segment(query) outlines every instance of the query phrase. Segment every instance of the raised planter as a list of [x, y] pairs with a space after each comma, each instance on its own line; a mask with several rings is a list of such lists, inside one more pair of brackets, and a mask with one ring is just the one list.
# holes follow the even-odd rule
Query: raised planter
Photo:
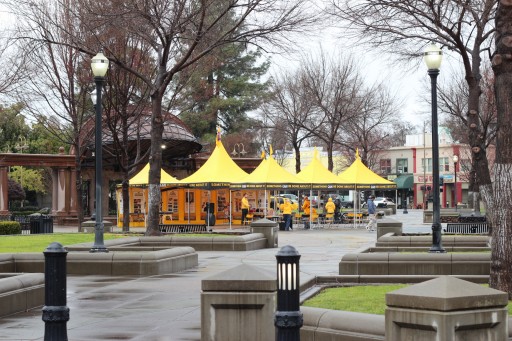
[[452, 254], [448, 253], [440, 254], [430, 254], [426, 253], [416, 254], [388, 253], [358, 253], [356, 254], [347, 254], [343, 256], [339, 264], [339, 274], [342, 275], [453, 275], [489, 275], [490, 271], [490, 254]]
[[[150, 251], [136, 252], [132, 251], [126, 252], [92, 253], [86, 252], [69, 252], [67, 256], [67, 275], [103, 275], [118, 276], [122, 275], [149, 276], [178, 272], [198, 266], [198, 256], [194, 249], [189, 247], [177, 247], [158, 251]], [[4, 267], [10, 270], [9, 272], [26, 273], [43, 273], [44, 269], [45, 261], [43, 253], [17, 253], [17, 254], [4, 254]]]
[[[266, 248], [267, 244], [267, 240], [263, 233], [253, 233], [249, 234], [228, 236], [223, 237], [207, 235], [203, 237], [186, 237], [169, 235], [157, 237], [133, 237], [109, 240], [105, 242], [105, 246], [111, 251], [154, 251], [167, 249], [173, 247], [187, 246], [193, 248], [197, 251], [248, 251]], [[93, 243], [83, 243], [66, 246], [69, 251], [89, 251]]]
[[35, 307], [42, 306], [44, 303], [44, 297], [45, 293], [44, 286], [45, 282], [43, 273], [25, 274], [5, 273], [0, 275], [0, 317], [6, 316], [21, 312], [24, 312]]

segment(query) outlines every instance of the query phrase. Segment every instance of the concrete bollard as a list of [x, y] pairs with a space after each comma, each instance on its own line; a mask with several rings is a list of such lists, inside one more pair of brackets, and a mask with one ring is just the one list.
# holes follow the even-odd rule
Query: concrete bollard
[[44, 341], [68, 341], [66, 324], [69, 319], [69, 309], [67, 306], [66, 292], [67, 288], [66, 283], [66, 263], [67, 251], [60, 243], [54, 242], [49, 245], [47, 249], [43, 252], [45, 257], [45, 305], [42, 310], [42, 319], [45, 323], [45, 328]]
[[395, 235], [400, 236], [402, 235], [402, 229], [403, 223], [399, 221], [392, 219], [388, 218], [384, 218], [377, 221], [376, 226], [377, 224], [377, 239], [384, 235], [388, 234], [389, 233], [395, 233]]
[[251, 265], [243, 264], [207, 278], [202, 281], [201, 305], [201, 341], [233, 340], [256, 341], [264, 341], [275, 340], [275, 329], [273, 323], [273, 318], [276, 307], [276, 292], [277, 288], [275, 275], [263, 269]]
[[267, 239], [266, 248], [278, 248], [278, 223], [267, 219], [260, 219], [251, 223], [251, 233], [262, 233], [265, 237]]
[[485, 287], [450, 276], [442, 276], [435, 279], [385, 294], [387, 307], [385, 316], [386, 332], [385, 341], [400, 341], [413, 340], [420, 341], [435, 340], [442, 341], [465, 340], [479, 341], [496, 340], [508, 340], [508, 316], [507, 311], [508, 295], [503, 292]]

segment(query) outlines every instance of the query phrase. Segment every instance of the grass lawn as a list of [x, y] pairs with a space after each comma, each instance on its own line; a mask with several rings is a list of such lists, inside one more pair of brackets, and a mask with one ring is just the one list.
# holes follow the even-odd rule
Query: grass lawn
[[[386, 307], [385, 300], [385, 293], [393, 291], [408, 286], [403, 283], [398, 285], [385, 285], [363, 286], [328, 288], [321, 291], [320, 293], [304, 302], [302, 306], [316, 307], [325, 309], [338, 310], [384, 315]], [[512, 313], [512, 302], [509, 300], [508, 309], [509, 316]]]
[[[56, 233], [52, 234], [18, 235], [5, 235], [0, 237], [0, 253], [40, 252], [42, 252], [53, 242], [58, 242], [63, 245], [69, 245], [87, 242], [94, 242], [94, 233]], [[112, 234], [106, 233], [104, 236], [104, 240], [127, 237], [129, 235], [117, 234]]]
[[[94, 242], [94, 233], [55, 233], [53, 234], [16, 235], [6, 235], [0, 236], [0, 253], [10, 253], [33, 252], [42, 252], [53, 242], [58, 242], [64, 246], [69, 245], [87, 242]], [[186, 237], [223, 237], [228, 236], [225, 234], [174, 234], [171, 236]], [[137, 236], [140, 234], [134, 234], [104, 233], [104, 240]]]

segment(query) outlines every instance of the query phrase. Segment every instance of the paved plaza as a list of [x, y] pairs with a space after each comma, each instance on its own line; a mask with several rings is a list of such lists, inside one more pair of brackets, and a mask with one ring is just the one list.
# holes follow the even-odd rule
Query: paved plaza
[[[219, 272], [232, 268], [241, 264], [249, 264], [275, 271], [277, 248], [243, 252], [199, 252], [199, 267], [181, 273], [146, 277], [68, 276], [67, 289], [68, 293], [67, 304], [70, 309], [70, 320], [67, 325], [69, 341], [96, 340], [153, 340], [157, 341], [200, 340], [200, 304], [201, 280]], [[302, 279], [318, 275], [338, 275], [338, 262], [344, 254], [365, 248], [374, 243], [376, 239], [376, 232], [370, 233], [362, 227], [357, 229], [349, 228], [313, 230], [296, 229], [291, 232], [279, 232], [279, 247], [292, 244], [301, 254], [300, 267]], [[39, 308], [28, 312], [0, 319], [0, 340], [43, 340], [44, 332], [41, 309]], [[422, 210], [411, 210], [405, 215], [400, 209], [396, 215], [389, 217], [403, 222], [405, 232], [431, 232], [431, 224], [422, 224]], [[74, 232], [76, 227], [57, 227], [55, 232]], [[221, 231], [224, 227], [217, 226], [215, 231]]]

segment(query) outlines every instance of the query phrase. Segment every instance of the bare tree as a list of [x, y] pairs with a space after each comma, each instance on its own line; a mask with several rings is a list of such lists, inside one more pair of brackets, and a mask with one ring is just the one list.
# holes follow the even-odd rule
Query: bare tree
[[375, 169], [379, 158], [379, 151], [384, 149], [392, 145], [392, 134], [394, 127], [398, 120], [396, 116], [399, 104], [395, 97], [385, 88], [383, 84], [375, 84], [370, 88], [362, 90], [358, 100], [360, 103], [360, 114], [349, 120], [343, 128], [343, 133], [340, 134], [337, 142], [343, 149], [345, 154], [351, 155], [355, 155], [356, 149], [358, 149], [363, 163], [370, 168]]
[[512, 298], [512, 245], [510, 241], [512, 237], [512, 207], [510, 203], [512, 199], [512, 109], [512, 60], [512, 42], [510, 38], [512, 34], [512, 5], [510, 1], [500, 0], [497, 7], [495, 40], [496, 50], [492, 58], [492, 62], [495, 80], [498, 131], [496, 141], [496, 158], [493, 170], [493, 183], [481, 185], [481, 193], [487, 205], [487, 215], [492, 225], [492, 240], [490, 286], [508, 293], [509, 299]]
[[13, 93], [18, 90], [23, 83], [29, 79], [30, 74], [27, 69], [28, 61], [25, 54], [20, 52], [21, 48], [17, 42], [11, 39], [8, 32], [6, 32], [0, 36], [0, 94], [6, 98], [6, 96], [13, 96]]
[[261, 108], [264, 116], [264, 121], [268, 122], [267, 128], [273, 130], [274, 141], [284, 137], [285, 140], [281, 149], [285, 149], [287, 144], [290, 144], [295, 153], [295, 170], [298, 174], [301, 170], [301, 166], [300, 149], [303, 142], [313, 135], [311, 131], [307, 131], [303, 127], [311, 118], [312, 106], [312, 102], [306, 98], [300, 79], [300, 72], [276, 76], [271, 88], [271, 95], [266, 104]]
[[[146, 235], [158, 234], [159, 211], [161, 202], [160, 184], [160, 172], [162, 161], [161, 147], [163, 128], [162, 104], [165, 94], [172, 91], [169, 86], [176, 75], [182, 70], [196, 63], [216, 49], [228, 43], [239, 42], [247, 44], [273, 46], [282, 45], [290, 39], [283, 33], [300, 31], [308, 24], [315, 23], [315, 17], [308, 12], [306, 0], [299, 0], [284, 2], [276, 0], [250, 0], [243, 2], [216, 0], [191, 1], [185, 0], [166, 0], [154, 2], [144, 0], [126, 1], [114, 1], [107, 4], [93, 0], [59, 0], [48, 3], [33, 4], [33, 1], [4, 0], [13, 12], [19, 14], [20, 35], [31, 40], [42, 40], [52, 44], [63, 44], [68, 45], [89, 56], [95, 55], [99, 49], [103, 49], [107, 57], [116, 65], [134, 74], [149, 87], [152, 114], [151, 121], [152, 126], [150, 159], [148, 213]], [[124, 54], [120, 54], [111, 47], [111, 36], [119, 30], [128, 41], [132, 39], [142, 42], [151, 48], [151, 56], [154, 60], [153, 67], [148, 70], [147, 65], [134, 67], [128, 63]], [[80, 29], [80, 34], [75, 34], [55, 18], [55, 13], [63, 9]], [[65, 40], [58, 36], [48, 36], [43, 32], [59, 30], [67, 35]]]
[[420, 49], [429, 42], [435, 42], [460, 56], [468, 89], [467, 118], [467, 127], [473, 162], [477, 176], [470, 184], [470, 192], [478, 192], [478, 185], [488, 186], [491, 182], [485, 146], [484, 136], [478, 117], [480, 109], [481, 85], [481, 65], [483, 52], [490, 50], [490, 39], [494, 32], [493, 21], [496, 5], [496, 0], [469, 1], [459, 0], [437, 2], [429, 0], [405, 0], [401, 1], [385, 0], [331, 0], [333, 5], [332, 14], [337, 18], [343, 19], [350, 36], [377, 49], [388, 51], [402, 60], [418, 60], [422, 53]]
[[303, 122], [303, 126], [306, 130], [324, 143], [326, 147], [328, 159], [328, 170], [333, 171], [333, 153], [338, 134], [342, 126], [357, 116], [361, 114], [362, 104], [360, 97], [363, 84], [355, 63], [348, 58], [329, 59], [323, 52], [317, 61], [312, 58], [302, 60], [301, 79], [305, 98], [313, 103], [312, 111], [313, 117], [307, 121]]
[[[87, 141], [91, 138], [90, 134], [82, 133], [82, 128], [92, 111], [89, 96], [90, 85], [88, 73], [83, 70], [83, 57], [74, 49], [66, 45], [55, 45], [40, 41], [29, 45], [24, 45], [22, 51], [28, 65], [33, 66], [26, 71], [31, 75], [16, 90], [16, 97], [26, 104], [26, 110], [54, 136], [64, 145], [69, 145], [75, 156], [76, 181], [75, 185], [77, 193], [77, 198], [82, 198], [82, 181], [81, 170], [83, 149]], [[84, 213], [82, 204], [76, 203], [80, 231]], [[62, 24], [70, 30], [74, 29], [72, 23], [68, 21], [66, 17], [61, 15]], [[44, 34], [58, 35], [60, 33], [51, 31]], [[65, 41], [66, 37], [60, 37]]]

